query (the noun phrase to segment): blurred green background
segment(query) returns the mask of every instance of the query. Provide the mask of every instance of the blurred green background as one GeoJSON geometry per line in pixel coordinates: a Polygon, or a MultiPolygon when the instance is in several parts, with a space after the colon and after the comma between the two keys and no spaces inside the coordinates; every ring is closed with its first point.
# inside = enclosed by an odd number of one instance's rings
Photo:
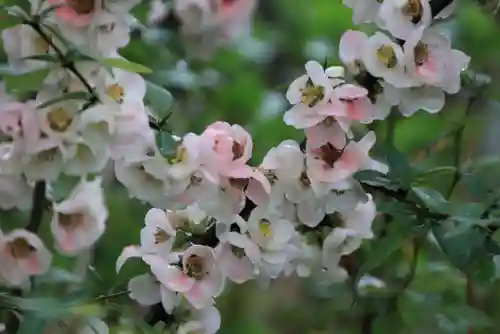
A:
{"type": "MultiPolygon", "coordinates": [[[[288,106],[283,96],[290,82],[303,72],[303,64],[310,58],[338,65],[338,42],[345,29],[353,28],[350,9],[343,6],[340,0],[261,0],[255,14],[253,36],[222,48],[208,61],[188,57],[176,37],[166,29],[151,29],[134,38],[121,54],[130,60],[151,67],[155,72],[147,76],[149,80],[169,89],[174,97],[170,125],[176,135],[191,131],[198,132],[216,119],[243,125],[253,136],[255,149],[252,163],[258,164],[267,151],[282,140],[291,138],[300,140],[302,133],[285,125],[281,119],[288,106]]],[[[350,289],[344,285],[320,285],[312,281],[289,278],[275,281],[269,289],[262,289],[253,283],[228,287],[217,303],[222,313],[223,324],[220,334],[339,334],[360,333],[367,309],[378,308],[379,297],[384,291],[368,291],[357,305],[352,305],[350,289]]],[[[415,279],[398,301],[397,307],[376,318],[373,333],[398,333],[411,334],[466,333],[470,323],[485,328],[476,333],[500,333],[500,284],[493,278],[486,283],[479,282],[475,288],[479,311],[465,306],[465,280],[462,274],[451,266],[430,242],[421,254],[415,279]]],[[[457,16],[441,24],[452,33],[455,47],[472,56],[471,69],[490,75],[493,81],[486,95],[491,101],[477,104],[468,119],[464,149],[466,159],[472,161],[483,155],[500,153],[497,125],[500,125],[499,109],[494,100],[499,97],[500,57],[500,20],[493,17],[490,5],[461,1],[457,16]]],[[[138,243],[147,205],[129,198],[121,185],[111,182],[106,191],[110,214],[107,231],[95,251],[88,282],[95,296],[125,290],[128,279],[146,270],[138,263],[129,263],[119,275],[115,274],[115,261],[124,246],[138,243]]],[[[424,168],[452,164],[451,149],[453,138],[437,139],[462,118],[468,97],[460,94],[448,98],[447,108],[437,115],[429,115],[422,111],[408,119],[397,119],[394,144],[416,164],[424,168]]],[[[400,248],[392,252],[386,266],[381,266],[372,273],[389,285],[394,278],[404,276],[412,250],[411,243],[403,243],[400,248]]],[[[494,187],[498,184],[497,169],[488,169],[472,181],[474,186],[494,187]]],[[[3,211],[0,216],[2,229],[8,229],[25,221],[25,215],[3,211]]],[[[474,201],[482,199],[468,187],[469,182],[462,182],[456,195],[474,201]]],[[[440,175],[431,181],[441,191],[450,183],[449,175],[440,175]]],[[[72,260],[60,257],[55,260],[64,267],[71,268],[72,260]]],[[[383,138],[386,124],[374,124],[375,131],[383,138]]],[[[148,6],[144,4],[135,9],[138,16],[143,18],[148,6]]],[[[109,306],[127,303],[125,297],[109,301],[109,306]]],[[[50,234],[46,233],[47,244],[51,245],[50,234]]]]}

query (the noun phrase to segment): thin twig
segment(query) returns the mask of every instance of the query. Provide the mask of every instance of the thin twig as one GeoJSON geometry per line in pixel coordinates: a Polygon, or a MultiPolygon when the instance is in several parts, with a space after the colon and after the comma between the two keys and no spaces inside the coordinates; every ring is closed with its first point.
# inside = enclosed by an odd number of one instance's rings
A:
{"type": "Polygon", "coordinates": [[[90,95],[91,97],[91,101],[95,102],[99,100],[97,95],[92,87],[84,77],[77,69],[74,61],[68,58],[68,57],[53,41],[43,30],[40,24],[36,21],[32,21],[26,20],[24,24],[28,25],[37,32],[48,45],[53,49],[57,56],[61,64],[61,66],[65,68],[75,75],[77,78],[84,86],[90,95]]]}
{"type": "Polygon", "coordinates": [[[106,295],[102,295],[95,298],[94,301],[96,301],[96,302],[110,299],[126,295],[130,293],[129,289],[115,293],[106,295]]]}

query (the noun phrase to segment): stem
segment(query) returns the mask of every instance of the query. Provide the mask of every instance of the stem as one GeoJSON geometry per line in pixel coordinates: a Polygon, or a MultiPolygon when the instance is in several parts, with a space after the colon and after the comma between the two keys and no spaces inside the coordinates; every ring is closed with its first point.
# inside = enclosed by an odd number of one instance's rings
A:
{"type": "Polygon", "coordinates": [[[454,136],[454,141],[455,145],[454,152],[454,166],[456,167],[450,187],[447,192],[445,196],[448,200],[450,198],[454,191],[457,185],[460,180],[461,174],[460,166],[461,162],[462,150],[462,145],[467,119],[472,109],[472,107],[478,96],[474,95],[475,96],[470,97],[467,105],[461,125],[456,132],[454,136]]]}
{"type": "MultiPolygon", "coordinates": [[[[46,196],[45,198],[46,189],[46,185],[45,181],[38,181],[35,185],[33,192],[32,203],[32,208],[29,221],[25,229],[32,233],[37,233],[39,229],[43,219],[43,214],[45,206],[46,196]]],[[[16,314],[13,311],[9,313],[6,324],[7,333],[15,333],[18,331],[20,324],[20,320],[16,314]]],[[[22,297],[22,290],[18,289],[12,290],[12,295],[18,297],[22,297]]]]}
{"type": "Polygon", "coordinates": [[[32,208],[28,225],[26,226],[26,230],[33,233],[37,233],[43,218],[43,214],[45,206],[45,201],[46,185],[45,181],[38,181],[35,185],[33,192],[32,208]]]}
{"type": "Polygon", "coordinates": [[[373,322],[374,322],[376,318],[376,314],[374,313],[368,312],[364,314],[361,320],[361,334],[372,334],[373,332],[373,322]]]}
{"type": "Polygon", "coordinates": [[[107,295],[102,295],[95,298],[94,301],[98,301],[107,300],[109,299],[118,297],[129,294],[130,292],[129,290],[126,290],[107,295]]]}
{"type": "Polygon", "coordinates": [[[81,73],[77,69],[74,61],[68,58],[66,54],[61,50],[43,30],[40,24],[36,21],[25,21],[24,24],[28,25],[34,29],[50,47],[54,50],[57,55],[62,66],[68,70],[76,76],[78,80],[82,83],[90,95],[92,103],[99,100],[94,90],[81,73]]]}

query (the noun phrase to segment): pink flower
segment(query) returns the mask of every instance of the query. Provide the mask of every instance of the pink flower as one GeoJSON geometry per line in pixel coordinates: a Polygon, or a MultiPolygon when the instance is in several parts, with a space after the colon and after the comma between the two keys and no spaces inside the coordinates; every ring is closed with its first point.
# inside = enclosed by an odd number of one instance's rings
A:
{"type": "Polygon", "coordinates": [[[352,141],[342,148],[335,147],[332,139],[323,144],[312,143],[308,144],[306,158],[307,156],[308,175],[310,179],[316,182],[322,182],[333,183],[342,181],[348,178],[359,170],[370,169],[378,170],[383,173],[388,172],[388,167],[370,158],[368,154],[376,139],[374,132],[370,132],[358,142],[352,141]]]}
{"type": "Polygon", "coordinates": [[[339,57],[342,62],[348,67],[350,71],[356,74],[363,69],[362,57],[364,45],[368,39],[368,36],[363,32],[351,30],[347,30],[342,36],[339,45],[339,57]]]}
{"type": "Polygon", "coordinates": [[[48,0],[49,3],[53,5],[60,5],[60,7],[55,10],[55,15],[64,22],[74,26],[80,27],[84,27],[89,26],[96,11],[100,10],[102,7],[102,0],[48,0]]]}
{"type": "Polygon", "coordinates": [[[12,102],[8,102],[0,104],[0,131],[9,136],[13,137],[17,137],[25,134],[30,137],[38,138],[39,132],[40,132],[37,122],[36,124],[35,109],[33,103],[29,102],[28,103],[12,102]]]}
{"type": "Polygon", "coordinates": [[[188,300],[191,305],[197,309],[201,309],[213,305],[213,298],[219,295],[222,291],[224,284],[224,278],[220,269],[217,264],[214,250],[210,247],[198,245],[194,245],[185,250],[182,256],[182,262],[179,266],[170,264],[162,258],[152,255],[144,256],[143,260],[150,265],[151,270],[158,280],[170,290],[180,293],[188,300]]]}
{"type": "Polygon", "coordinates": [[[25,230],[17,229],[4,236],[0,230],[0,277],[3,277],[10,285],[19,286],[26,282],[31,276],[42,275],[48,271],[52,262],[52,256],[38,236],[25,230]]]}
{"type": "Polygon", "coordinates": [[[219,183],[220,177],[237,178],[248,178],[252,176],[253,172],[252,168],[246,165],[251,156],[253,147],[253,143],[250,134],[238,125],[231,125],[225,122],[218,121],[209,126],[201,135],[201,143],[209,149],[203,152],[202,165],[202,169],[204,173],[212,182],[219,183]]]}

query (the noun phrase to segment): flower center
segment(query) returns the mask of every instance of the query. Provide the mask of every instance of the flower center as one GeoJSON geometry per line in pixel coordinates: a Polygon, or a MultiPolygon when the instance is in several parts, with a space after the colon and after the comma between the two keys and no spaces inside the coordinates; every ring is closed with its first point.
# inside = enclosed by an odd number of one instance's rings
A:
{"type": "Polygon", "coordinates": [[[306,88],[301,89],[301,101],[302,103],[307,105],[311,108],[313,107],[322,100],[324,99],[324,91],[325,93],[324,87],[320,86],[314,86],[313,84],[309,83],[308,83],[306,88]]]}
{"type": "Polygon", "coordinates": [[[428,45],[420,42],[415,46],[414,51],[414,57],[415,63],[417,66],[421,66],[428,60],[429,54],[429,50],[428,45]]]}
{"type": "Polygon", "coordinates": [[[309,188],[311,186],[311,182],[308,176],[306,171],[302,171],[301,175],[299,180],[301,185],[305,188],[309,188]]]}
{"type": "Polygon", "coordinates": [[[116,23],[114,22],[110,22],[112,23],[100,25],[98,28],[101,33],[105,34],[109,34],[113,32],[116,27],[116,23]]]}
{"type": "Polygon", "coordinates": [[[47,115],[47,119],[49,123],[51,129],[57,132],[63,132],[67,130],[72,123],[73,119],[72,115],[64,108],[59,107],[51,110],[47,115]]]}
{"type": "Polygon", "coordinates": [[[18,259],[25,259],[29,257],[32,253],[36,252],[36,248],[31,245],[25,238],[19,237],[10,242],[9,242],[7,246],[13,258],[18,259]]]}
{"type": "Polygon", "coordinates": [[[91,13],[94,9],[95,5],[95,0],[68,0],[69,5],[76,13],[80,15],[87,14],[91,13]]]}
{"type": "Polygon", "coordinates": [[[408,2],[404,5],[402,9],[403,15],[407,16],[412,18],[412,23],[417,24],[422,19],[423,11],[423,7],[420,1],[421,0],[408,0],[408,2]]]}
{"type": "Polygon", "coordinates": [[[180,164],[186,162],[188,156],[186,148],[181,144],[176,149],[176,151],[175,156],[170,159],[170,163],[173,164],[180,164]]]}
{"type": "Polygon", "coordinates": [[[154,235],[155,245],[167,242],[170,238],[170,237],[166,231],[158,227],[157,228],[156,232],[154,235]]]}
{"type": "Polygon", "coordinates": [[[316,152],[318,158],[322,160],[329,168],[333,168],[334,164],[341,156],[344,150],[340,150],[334,147],[331,143],[327,143],[319,148],[316,152]]]}
{"type": "Polygon", "coordinates": [[[259,223],[259,229],[262,234],[266,237],[271,237],[273,233],[272,232],[271,227],[271,223],[269,220],[265,219],[261,219],[259,223]]]}
{"type": "Polygon", "coordinates": [[[263,173],[264,175],[271,185],[273,185],[278,181],[278,177],[276,175],[275,171],[271,170],[265,170],[263,173]]]}
{"type": "Polygon", "coordinates": [[[237,141],[233,141],[232,149],[233,157],[233,161],[243,157],[244,153],[244,146],[238,142],[237,141]]]}
{"type": "Polygon", "coordinates": [[[398,61],[394,50],[392,46],[388,45],[383,45],[377,49],[376,55],[378,60],[385,66],[390,69],[395,67],[397,65],[398,61]]]}
{"type": "Polygon", "coordinates": [[[236,257],[241,259],[241,258],[245,257],[245,253],[244,249],[233,245],[231,245],[231,251],[236,257]]]}
{"type": "Polygon", "coordinates": [[[83,224],[84,220],[84,215],[81,213],[74,213],[70,214],[58,213],[59,223],[64,229],[69,230],[74,230],[83,224]]]}
{"type": "Polygon", "coordinates": [[[208,274],[205,270],[205,268],[203,258],[197,255],[194,254],[189,256],[188,260],[186,262],[186,266],[185,271],[188,276],[193,278],[197,280],[201,280],[208,274]]]}
{"type": "Polygon", "coordinates": [[[107,87],[107,92],[106,90],[107,95],[114,99],[117,102],[122,103],[124,98],[125,92],[123,87],[118,84],[114,84],[107,87]]]}

